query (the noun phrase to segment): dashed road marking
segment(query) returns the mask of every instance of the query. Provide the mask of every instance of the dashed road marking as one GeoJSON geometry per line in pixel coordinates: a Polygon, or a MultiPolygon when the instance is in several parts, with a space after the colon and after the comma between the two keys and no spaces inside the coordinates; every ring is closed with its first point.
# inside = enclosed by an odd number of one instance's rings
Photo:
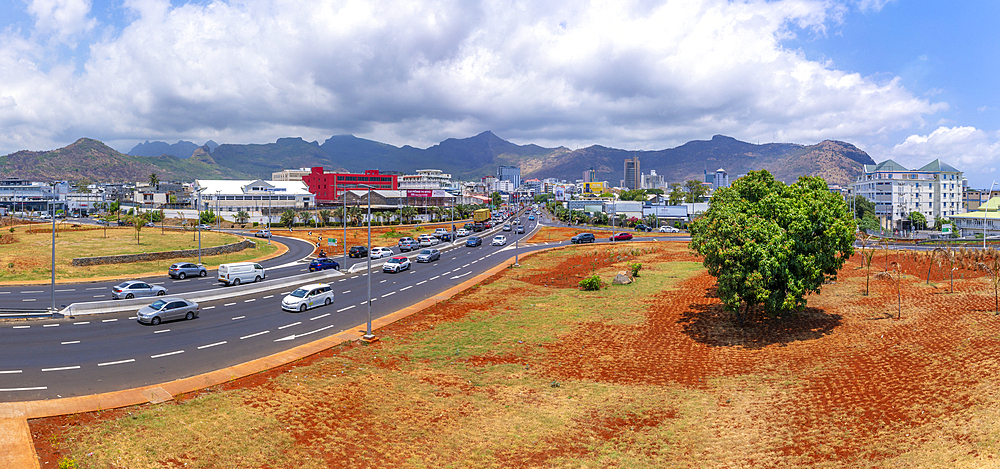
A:
{"type": "Polygon", "coordinates": [[[221,345],[227,344],[227,341],[220,341],[222,342],[218,342],[197,347],[199,350],[216,346],[221,345]]]}
{"type": "Polygon", "coordinates": [[[330,313],[326,313],[309,319],[312,321],[312,320],[316,320],[321,318],[326,317],[330,315],[330,313]]]}
{"type": "Polygon", "coordinates": [[[67,341],[61,342],[61,345],[78,344],[81,342],[78,340],[74,341],[67,341]]]}
{"type": "Polygon", "coordinates": [[[82,368],[79,366],[65,366],[67,367],[48,368],[44,368],[41,370],[42,372],[61,371],[77,369],[78,369],[82,368]]]}
{"type": "Polygon", "coordinates": [[[297,325],[301,324],[301,322],[296,322],[290,324],[278,327],[278,330],[280,330],[297,325]]]}
{"type": "Polygon", "coordinates": [[[264,331],[245,336],[240,337],[241,340],[258,336],[269,333],[271,331],[268,330],[264,331]]]}
{"type": "Polygon", "coordinates": [[[213,309],[216,307],[214,306],[210,306],[208,307],[202,308],[202,310],[206,310],[213,309]]]}
{"type": "Polygon", "coordinates": [[[98,363],[98,366],[105,366],[123,364],[128,363],[135,362],[135,359],[126,359],[128,360],[124,360],[116,361],[112,362],[98,363]]]}
{"type": "Polygon", "coordinates": [[[224,307],[231,306],[237,304],[234,302],[230,302],[232,303],[227,303],[223,305],[224,307]]]}
{"type": "Polygon", "coordinates": [[[171,330],[169,329],[161,329],[163,330],[154,331],[154,334],[169,332],[171,330]]]}
{"type": "Polygon", "coordinates": [[[345,311],[349,309],[355,308],[356,306],[357,305],[353,305],[343,308],[337,310],[338,313],[341,312],[345,311]]]}
{"type": "Polygon", "coordinates": [[[386,294],[380,296],[383,298],[393,295],[397,292],[393,291],[386,294]]]}
{"type": "Polygon", "coordinates": [[[244,316],[237,316],[239,317],[234,317],[230,319],[232,320],[236,320],[243,319],[246,317],[244,316]]]}
{"type": "Polygon", "coordinates": [[[178,351],[168,352],[163,354],[151,355],[152,359],[164,357],[179,354],[184,353],[184,350],[180,350],[178,351]]]}

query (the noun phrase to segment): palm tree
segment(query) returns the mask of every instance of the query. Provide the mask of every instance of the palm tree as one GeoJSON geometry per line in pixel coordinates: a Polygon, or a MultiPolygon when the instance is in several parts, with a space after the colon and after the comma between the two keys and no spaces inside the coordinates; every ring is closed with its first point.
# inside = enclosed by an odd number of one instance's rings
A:
{"type": "Polygon", "coordinates": [[[244,224],[248,221],[250,217],[249,213],[243,210],[239,210],[235,215],[235,219],[237,223],[244,224]]]}
{"type": "Polygon", "coordinates": [[[349,207],[348,212],[348,216],[349,218],[355,226],[360,226],[364,219],[364,214],[360,206],[355,206],[349,207]]]}
{"type": "Polygon", "coordinates": [[[406,206],[402,208],[402,214],[405,222],[409,223],[417,214],[417,209],[412,206],[406,206]]]}
{"type": "Polygon", "coordinates": [[[318,212],[318,216],[324,225],[325,227],[329,223],[331,218],[334,213],[327,209],[323,209],[318,212]]]}
{"type": "Polygon", "coordinates": [[[154,187],[154,188],[158,186],[159,180],[156,174],[157,173],[151,173],[149,176],[149,182],[150,186],[154,187]]]}
{"type": "Polygon", "coordinates": [[[300,211],[302,212],[298,212],[297,217],[303,224],[307,224],[311,221],[311,216],[310,212],[306,211],[300,211]]]}

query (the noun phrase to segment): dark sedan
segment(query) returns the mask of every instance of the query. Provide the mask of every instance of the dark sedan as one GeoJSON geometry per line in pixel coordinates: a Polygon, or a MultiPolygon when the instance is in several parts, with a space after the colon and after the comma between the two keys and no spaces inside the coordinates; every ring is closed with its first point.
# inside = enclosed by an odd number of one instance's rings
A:
{"type": "Polygon", "coordinates": [[[571,238],[571,243],[576,244],[581,243],[593,243],[597,241],[593,233],[581,233],[576,235],[571,238]]]}
{"type": "Polygon", "coordinates": [[[309,267],[310,272],[325,270],[330,269],[339,270],[339,263],[329,258],[317,258],[310,262],[309,267]]]}
{"type": "Polygon", "coordinates": [[[479,237],[475,236],[470,236],[466,241],[466,246],[469,247],[476,247],[481,245],[483,240],[479,237]]]}
{"type": "Polygon", "coordinates": [[[353,258],[357,257],[358,258],[368,257],[368,251],[366,247],[362,246],[354,246],[349,249],[349,257],[353,258]]]}
{"type": "Polygon", "coordinates": [[[610,240],[615,241],[624,241],[633,239],[633,235],[631,233],[625,232],[619,232],[621,233],[617,233],[609,238],[610,240]]]}

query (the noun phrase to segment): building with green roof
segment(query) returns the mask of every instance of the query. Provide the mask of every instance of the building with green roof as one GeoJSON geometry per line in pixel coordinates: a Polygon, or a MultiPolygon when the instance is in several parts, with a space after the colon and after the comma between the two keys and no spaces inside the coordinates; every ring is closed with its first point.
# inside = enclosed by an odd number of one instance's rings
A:
{"type": "Polygon", "coordinates": [[[986,203],[979,206],[976,210],[948,217],[953,224],[957,233],[962,236],[973,236],[977,234],[983,234],[985,229],[986,236],[1000,236],[1000,197],[992,197],[986,203]]]}
{"type": "Polygon", "coordinates": [[[937,218],[948,218],[965,212],[962,196],[963,192],[963,172],[937,159],[918,169],[908,169],[890,159],[874,165],[864,165],[864,173],[853,183],[849,185],[849,191],[874,203],[876,212],[885,229],[900,229],[904,228],[911,212],[920,212],[930,224],[937,218]]]}

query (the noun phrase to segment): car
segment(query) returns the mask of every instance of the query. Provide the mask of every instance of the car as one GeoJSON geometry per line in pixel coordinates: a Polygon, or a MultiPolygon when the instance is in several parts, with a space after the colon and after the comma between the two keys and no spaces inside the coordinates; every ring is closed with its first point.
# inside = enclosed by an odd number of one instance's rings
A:
{"type": "Polygon", "coordinates": [[[321,284],[320,283],[303,285],[289,294],[282,300],[281,304],[282,310],[303,312],[310,308],[322,305],[329,305],[333,303],[334,299],[334,293],[329,284],[321,284]]]}
{"type": "Polygon", "coordinates": [[[634,237],[631,233],[625,232],[619,232],[610,237],[609,239],[613,241],[621,241],[630,240],[634,237]]]}
{"type": "Polygon", "coordinates": [[[535,220],[535,216],[533,214],[528,216],[528,220],[531,221],[535,220]]]}
{"type": "Polygon", "coordinates": [[[256,232],[255,232],[254,236],[260,238],[270,238],[272,235],[270,231],[268,230],[260,230],[256,232]]]}
{"type": "Polygon", "coordinates": [[[441,242],[433,236],[424,234],[426,235],[421,235],[418,239],[421,247],[427,247],[439,244],[441,242]]]}
{"type": "Polygon", "coordinates": [[[155,227],[155,224],[152,222],[147,222],[143,225],[146,227],[155,227]]]}
{"type": "Polygon", "coordinates": [[[525,231],[524,226],[520,225],[519,224],[516,228],[515,233],[517,234],[521,234],[525,233],[525,231]]]}
{"type": "Polygon", "coordinates": [[[508,232],[512,230],[512,228],[510,224],[504,224],[502,228],[502,231],[508,232]]]}
{"type": "Polygon", "coordinates": [[[397,244],[401,252],[405,252],[413,250],[419,248],[419,243],[415,240],[409,237],[407,241],[401,241],[397,244]]]}
{"type": "Polygon", "coordinates": [[[184,319],[191,320],[198,317],[200,310],[199,303],[181,298],[171,297],[159,299],[147,306],[142,307],[137,313],[137,321],[145,324],[158,325],[163,321],[184,319]]]}
{"type": "Polygon", "coordinates": [[[156,285],[152,285],[146,282],[139,280],[131,280],[120,283],[112,288],[112,297],[115,299],[129,299],[141,297],[164,296],[167,291],[164,287],[156,285]]]}
{"type": "Polygon", "coordinates": [[[443,235],[448,235],[449,231],[445,228],[437,228],[432,235],[439,238],[443,235]]]}
{"type": "Polygon", "coordinates": [[[579,233],[571,238],[571,243],[576,244],[588,243],[592,243],[596,242],[596,236],[592,233],[579,233]]]}
{"type": "Polygon", "coordinates": [[[100,219],[98,219],[96,223],[99,225],[105,226],[110,225],[110,222],[106,220],[100,219]]]}
{"type": "Polygon", "coordinates": [[[661,226],[658,230],[659,232],[664,233],[676,233],[680,231],[680,230],[675,227],[671,226],[661,226]]]}
{"type": "Polygon", "coordinates": [[[489,229],[493,227],[493,222],[491,221],[487,221],[483,224],[485,229],[489,229]]]}
{"type": "Polygon", "coordinates": [[[400,237],[397,243],[397,247],[402,250],[403,250],[404,246],[404,244],[408,244],[412,242],[416,243],[415,242],[414,238],[410,237],[400,237]]]}
{"type": "Polygon", "coordinates": [[[339,263],[334,260],[326,257],[323,257],[312,260],[309,265],[309,272],[320,271],[330,269],[339,270],[340,268],[339,263]]]}
{"type": "Polygon", "coordinates": [[[397,273],[403,270],[407,270],[412,266],[408,258],[404,256],[394,256],[387,261],[382,267],[383,272],[392,273],[397,273]]]}
{"type": "Polygon", "coordinates": [[[473,223],[467,223],[463,226],[463,230],[464,229],[471,233],[474,229],[475,224],[473,223]]]}
{"type": "Polygon", "coordinates": [[[482,238],[475,236],[470,236],[466,241],[466,246],[469,247],[475,247],[480,246],[482,242],[482,238]]]}
{"type": "Polygon", "coordinates": [[[652,231],[652,228],[644,224],[640,224],[636,225],[635,230],[638,231],[648,232],[652,231]]]}
{"type": "Polygon", "coordinates": [[[204,277],[208,274],[205,268],[202,264],[197,264],[189,262],[179,262],[171,265],[168,269],[168,275],[173,278],[183,279],[189,276],[197,276],[204,277]]]}
{"type": "Polygon", "coordinates": [[[196,229],[201,230],[211,230],[211,226],[207,224],[200,224],[196,226],[196,229]]]}
{"type": "Polygon", "coordinates": [[[456,230],[456,237],[462,237],[469,236],[471,232],[467,229],[463,228],[456,230]]]}
{"type": "Polygon", "coordinates": [[[492,240],[491,245],[494,246],[501,246],[505,245],[507,241],[505,236],[501,235],[496,235],[492,240]]]}
{"type": "Polygon", "coordinates": [[[436,249],[424,249],[417,255],[415,259],[417,263],[426,262],[430,262],[440,259],[440,252],[436,249]]]}
{"type": "Polygon", "coordinates": [[[475,232],[479,232],[484,230],[485,228],[485,224],[481,223],[477,223],[473,225],[473,231],[475,232]]]}
{"type": "Polygon", "coordinates": [[[358,258],[368,257],[368,249],[364,246],[353,246],[348,250],[349,257],[353,258],[357,257],[358,258]]]}
{"type": "Polygon", "coordinates": [[[386,257],[390,257],[395,254],[390,248],[384,247],[372,247],[370,254],[371,259],[378,259],[386,257]]]}

